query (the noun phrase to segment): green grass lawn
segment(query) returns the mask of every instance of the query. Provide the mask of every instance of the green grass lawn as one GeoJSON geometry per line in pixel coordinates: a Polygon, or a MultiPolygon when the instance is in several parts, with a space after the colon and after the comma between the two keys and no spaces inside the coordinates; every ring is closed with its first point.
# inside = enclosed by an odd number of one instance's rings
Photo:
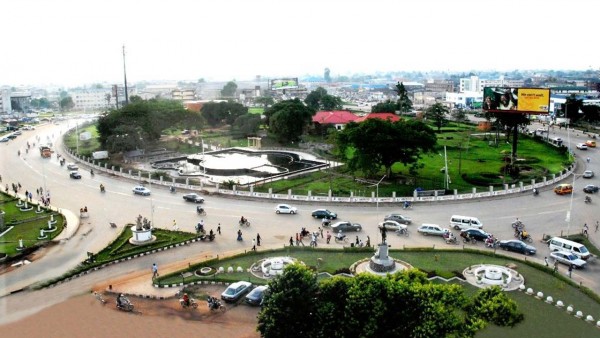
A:
{"type": "MultiPolygon", "coordinates": [[[[600,303],[588,296],[576,287],[555,277],[550,270],[543,267],[539,269],[507,257],[484,255],[476,252],[431,250],[391,250],[390,256],[407,262],[419,269],[429,273],[435,271],[439,275],[448,277],[464,270],[467,266],[482,263],[504,265],[508,263],[517,263],[517,271],[525,277],[525,286],[533,288],[535,292],[542,291],[545,296],[552,296],[555,301],[560,300],[566,305],[563,309],[559,309],[520,291],[514,291],[506,293],[518,303],[519,309],[525,314],[525,320],[511,329],[490,325],[478,333],[476,337],[594,337],[598,335],[598,330],[595,326],[566,313],[566,306],[573,305],[576,311],[583,311],[584,315],[590,314],[595,318],[600,318],[600,303]]],[[[285,247],[287,248],[274,251],[243,254],[235,257],[210,261],[205,264],[197,264],[187,271],[197,271],[200,267],[209,266],[215,268],[241,267],[245,270],[262,258],[277,256],[291,256],[316,269],[318,258],[322,261],[317,271],[334,272],[348,267],[356,261],[373,256],[373,252],[366,250],[318,250],[301,247],[285,247]]],[[[209,276],[201,278],[207,280],[231,282],[242,280],[250,281],[254,284],[265,284],[267,280],[253,276],[248,272],[236,272],[209,276]]],[[[161,284],[172,284],[182,282],[181,271],[161,277],[157,280],[161,284]]],[[[479,289],[469,284],[461,283],[467,295],[473,294],[479,289]]],[[[197,277],[187,277],[186,282],[201,280],[197,277]]]]}
{"type": "Polygon", "coordinates": [[[20,211],[16,205],[17,200],[3,193],[2,192],[0,202],[0,209],[5,212],[4,217],[6,229],[0,230],[0,234],[12,226],[14,227],[0,238],[0,252],[10,256],[18,253],[17,248],[21,238],[25,247],[30,247],[52,239],[59,235],[63,229],[64,225],[64,220],[62,215],[56,213],[45,212],[39,214],[35,212],[38,207],[34,207],[31,211],[20,211]],[[47,239],[37,240],[40,233],[40,229],[47,229],[52,213],[56,222],[52,227],[57,227],[55,231],[46,233],[47,239]]]}

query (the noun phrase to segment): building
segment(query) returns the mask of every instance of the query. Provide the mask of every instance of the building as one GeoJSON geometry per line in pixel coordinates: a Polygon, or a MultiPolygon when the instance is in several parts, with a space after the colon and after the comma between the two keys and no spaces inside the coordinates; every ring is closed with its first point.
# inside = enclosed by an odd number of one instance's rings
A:
{"type": "Polygon", "coordinates": [[[175,89],[171,91],[171,98],[174,100],[184,101],[188,101],[195,100],[196,98],[196,94],[194,89],[175,89]]]}
{"type": "Polygon", "coordinates": [[[12,109],[10,97],[10,91],[7,89],[1,89],[0,92],[0,113],[3,114],[8,114],[12,112],[12,109]]]}
{"type": "Polygon", "coordinates": [[[115,107],[115,101],[111,94],[111,90],[108,88],[95,88],[93,89],[83,89],[70,91],[70,95],[73,101],[75,110],[92,111],[103,110],[115,107]]]}
{"type": "Polygon", "coordinates": [[[10,100],[11,112],[26,112],[31,109],[31,92],[11,92],[10,95],[10,100]]]}
{"type": "Polygon", "coordinates": [[[319,111],[313,116],[312,121],[315,125],[328,126],[332,126],[338,130],[342,130],[345,126],[345,125],[358,119],[358,116],[348,111],[319,111]]]}
{"type": "Polygon", "coordinates": [[[459,81],[459,92],[482,92],[485,87],[524,87],[524,80],[517,80],[505,79],[504,77],[500,77],[500,79],[481,79],[477,76],[471,76],[468,78],[461,78],[459,81]]]}
{"type": "Polygon", "coordinates": [[[475,92],[471,91],[467,91],[465,92],[456,93],[450,92],[446,92],[445,102],[450,104],[450,108],[461,108],[476,109],[480,108],[483,101],[483,91],[477,91],[475,92]]]}

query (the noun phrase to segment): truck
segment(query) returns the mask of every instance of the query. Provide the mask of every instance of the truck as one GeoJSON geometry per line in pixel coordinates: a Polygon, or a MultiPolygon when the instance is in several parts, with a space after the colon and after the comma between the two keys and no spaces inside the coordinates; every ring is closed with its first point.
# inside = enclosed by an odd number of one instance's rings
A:
{"type": "Polygon", "coordinates": [[[46,145],[40,145],[39,150],[40,150],[40,154],[42,158],[50,158],[52,153],[52,150],[50,146],[46,145]]]}

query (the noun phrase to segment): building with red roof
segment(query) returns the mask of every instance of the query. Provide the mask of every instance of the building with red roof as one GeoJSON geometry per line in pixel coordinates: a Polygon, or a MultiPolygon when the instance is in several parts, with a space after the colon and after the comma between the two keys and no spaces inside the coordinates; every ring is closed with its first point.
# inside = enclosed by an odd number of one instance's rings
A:
{"type": "Polygon", "coordinates": [[[348,111],[319,111],[313,116],[312,121],[314,124],[318,124],[322,126],[327,125],[331,125],[340,131],[348,123],[356,121],[359,117],[352,113],[348,111]]]}
{"type": "Polygon", "coordinates": [[[368,119],[379,118],[377,119],[387,120],[393,122],[399,121],[401,118],[398,116],[392,113],[371,113],[363,117],[361,117],[355,120],[356,124],[364,121],[368,119]]]}

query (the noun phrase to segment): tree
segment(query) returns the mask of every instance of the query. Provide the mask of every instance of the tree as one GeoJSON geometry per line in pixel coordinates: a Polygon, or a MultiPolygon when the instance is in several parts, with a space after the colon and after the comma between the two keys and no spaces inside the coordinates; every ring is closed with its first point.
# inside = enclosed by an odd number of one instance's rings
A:
{"type": "Polygon", "coordinates": [[[327,92],[323,87],[319,87],[309,93],[304,101],[306,104],[308,106],[314,110],[317,111],[320,109],[321,105],[321,100],[326,94],[327,96],[327,92]]]}
{"type": "Polygon", "coordinates": [[[503,127],[506,132],[506,141],[509,143],[511,132],[513,136],[512,141],[512,152],[511,159],[512,164],[517,157],[518,134],[519,136],[518,130],[519,126],[522,126],[530,124],[530,122],[526,115],[522,113],[513,112],[511,113],[495,113],[497,125],[498,124],[503,127]]]}
{"type": "Polygon", "coordinates": [[[418,161],[422,152],[432,151],[437,141],[435,132],[421,121],[413,120],[392,122],[379,119],[368,119],[360,124],[354,123],[349,123],[344,130],[339,133],[336,139],[336,144],[342,159],[346,161],[351,171],[360,170],[368,176],[374,176],[382,166],[385,168],[386,176],[391,177],[391,166],[398,161],[414,170],[418,165],[418,161]],[[348,155],[350,149],[355,150],[348,155]]]}
{"type": "Polygon", "coordinates": [[[448,108],[443,105],[443,104],[438,102],[433,105],[426,110],[425,116],[433,121],[437,128],[438,132],[441,132],[441,127],[445,124],[447,120],[445,115],[449,113],[448,108]]]}
{"type": "Polygon", "coordinates": [[[304,130],[310,122],[315,112],[311,108],[306,106],[298,99],[293,99],[279,102],[275,104],[264,113],[267,118],[270,132],[275,136],[279,143],[284,143],[298,141],[304,130]]]}
{"type": "Polygon", "coordinates": [[[412,103],[408,95],[408,93],[403,84],[403,83],[398,82],[396,86],[396,92],[399,97],[397,104],[398,110],[402,113],[411,112],[413,108],[412,103]]]}
{"type": "Polygon", "coordinates": [[[468,119],[464,110],[465,109],[460,108],[458,109],[457,109],[451,114],[455,121],[459,122],[463,122],[468,121],[468,119]]]}
{"type": "Polygon", "coordinates": [[[258,97],[255,99],[255,103],[260,104],[262,104],[264,109],[267,109],[267,107],[274,104],[274,100],[272,97],[268,96],[264,96],[262,97],[258,97]]]}
{"type": "Polygon", "coordinates": [[[373,113],[385,113],[383,112],[391,113],[395,113],[397,109],[398,108],[397,103],[390,101],[392,100],[386,100],[388,101],[377,103],[376,105],[372,106],[371,111],[373,113]]]}
{"type": "Polygon", "coordinates": [[[325,82],[330,83],[331,81],[330,70],[329,68],[325,68],[324,71],[324,78],[325,82]]]}
{"type": "Polygon", "coordinates": [[[261,119],[260,115],[256,114],[246,114],[236,118],[234,122],[231,127],[231,131],[234,138],[242,138],[250,136],[255,136],[258,130],[261,123],[261,119]]]}
{"type": "Polygon", "coordinates": [[[202,115],[209,125],[214,127],[224,123],[231,125],[235,120],[237,118],[248,113],[248,108],[239,103],[233,102],[208,102],[203,105],[201,109],[202,115]]]}
{"type": "Polygon", "coordinates": [[[460,285],[430,283],[423,272],[413,269],[382,277],[370,274],[360,274],[352,278],[335,277],[318,282],[314,273],[299,264],[286,267],[283,274],[269,282],[270,293],[265,296],[263,306],[258,316],[258,330],[263,337],[466,337],[472,337],[490,321],[499,326],[512,326],[522,320],[515,303],[497,288],[483,289],[470,299],[460,285]]]}
{"type": "Polygon", "coordinates": [[[578,113],[582,110],[583,104],[583,100],[578,98],[575,94],[572,94],[566,98],[566,102],[563,105],[563,111],[565,118],[569,118],[570,123],[574,123],[581,118],[583,114],[578,113]]]}
{"type": "Polygon", "coordinates": [[[221,91],[221,96],[224,97],[234,97],[238,86],[237,85],[235,82],[231,81],[229,81],[223,88],[221,91]]]}
{"type": "Polygon", "coordinates": [[[71,96],[67,96],[67,97],[62,98],[59,103],[61,109],[68,110],[72,109],[75,105],[71,96]]]}
{"type": "Polygon", "coordinates": [[[331,111],[338,110],[342,109],[342,99],[339,97],[330,95],[326,95],[321,98],[321,108],[326,111],[331,111]]]}
{"type": "Polygon", "coordinates": [[[283,275],[276,278],[269,282],[269,293],[265,296],[261,310],[258,316],[258,325],[257,329],[263,337],[315,337],[314,333],[317,328],[315,321],[319,319],[315,316],[318,302],[313,301],[317,294],[317,282],[316,275],[306,268],[298,264],[294,264],[286,267],[283,275]]]}
{"type": "MultiPolygon", "coordinates": [[[[130,103],[139,102],[143,101],[142,97],[141,97],[137,95],[131,95],[133,96],[129,97],[129,101],[130,103]]],[[[110,95],[109,93],[108,95],[110,95]]]]}

